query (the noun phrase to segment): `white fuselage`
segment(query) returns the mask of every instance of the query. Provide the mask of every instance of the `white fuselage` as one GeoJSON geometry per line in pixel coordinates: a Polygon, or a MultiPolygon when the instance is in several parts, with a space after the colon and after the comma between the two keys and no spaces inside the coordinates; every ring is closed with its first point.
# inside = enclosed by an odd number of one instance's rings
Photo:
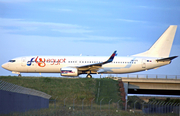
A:
{"type": "Polygon", "coordinates": [[[105,74],[116,74],[129,73],[147,70],[157,68],[170,63],[176,56],[169,57],[169,56],[174,38],[176,32],[177,26],[178,25],[170,25],[166,30],[152,46],[146,51],[142,53],[136,54],[130,57],[115,57],[117,51],[114,51],[112,55],[111,55],[108,60],[108,57],[86,56],[36,56],[24,57],[16,58],[11,60],[7,63],[3,64],[2,67],[13,72],[14,73],[18,74],[23,73],[61,73],[62,76],[77,76],[81,74],[87,74],[88,79],[93,77],[89,74],[107,73],[105,74]]]}
{"type": "MultiPolygon", "coordinates": [[[[29,57],[22,57],[16,58],[2,65],[2,67],[8,70],[18,74],[23,73],[61,73],[60,69],[64,67],[72,67],[77,68],[75,67],[86,65],[98,63],[106,61],[108,57],[87,56],[31,56],[29,57]]],[[[153,69],[170,63],[170,61],[158,62],[157,63],[157,58],[149,57],[115,57],[113,61],[109,63],[105,64],[101,67],[97,69],[97,67],[93,70],[91,66],[91,70],[90,74],[97,73],[119,74],[125,73],[129,73],[147,70],[149,69],[153,69]]],[[[85,68],[80,70],[79,69],[78,75],[81,74],[86,74],[88,69],[88,67],[85,68]]]]}

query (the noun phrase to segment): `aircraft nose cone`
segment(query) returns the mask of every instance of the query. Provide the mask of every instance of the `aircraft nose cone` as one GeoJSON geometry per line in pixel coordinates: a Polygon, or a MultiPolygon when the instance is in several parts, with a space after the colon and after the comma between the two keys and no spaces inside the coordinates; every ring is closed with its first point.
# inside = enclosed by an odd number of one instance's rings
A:
{"type": "Polygon", "coordinates": [[[7,69],[8,68],[8,64],[6,63],[2,65],[2,68],[7,69]]]}

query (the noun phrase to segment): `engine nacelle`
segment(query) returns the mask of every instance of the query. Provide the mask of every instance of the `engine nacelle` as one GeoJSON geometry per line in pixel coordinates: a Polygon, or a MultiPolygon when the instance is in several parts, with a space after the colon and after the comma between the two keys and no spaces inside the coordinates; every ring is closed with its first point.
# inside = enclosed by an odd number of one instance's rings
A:
{"type": "Polygon", "coordinates": [[[78,76],[78,72],[77,68],[65,67],[64,67],[60,69],[61,73],[61,76],[78,76]]]}

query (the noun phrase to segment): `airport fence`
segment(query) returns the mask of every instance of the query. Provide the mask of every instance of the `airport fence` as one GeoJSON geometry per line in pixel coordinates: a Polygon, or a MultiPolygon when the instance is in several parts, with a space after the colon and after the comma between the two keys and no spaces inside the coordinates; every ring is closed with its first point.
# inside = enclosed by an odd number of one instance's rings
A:
{"type": "Polygon", "coordinates": [[[138,78],[136,79],[140,78],[153,79],[180,79],[180,75],[168,75],[154,74],[126,74],[128,75],[122,74],[123,75],[116,74],[118,75],[109,75],[105,78],[114,78],[112,79],[118,80],[118,79],[123,77],[124,78],[138,78]]]}
{"type": "Polygon", "coordinates": [[[129,74],[128,73],[127,78],[145,78],[149,79],[153,78],[154,80],[154,78],[159,79],[180,79],[180,75],[157,75],[153,74],[155,75],[151,74],[139,74],[137,75],[129,74]]]}
{"type": "Polygon", "coordinates": [[[148,102],[150,103],[145,103],[144,102],[142,111],[147,114],[155,114],[153,113],[160,114],[171,114],[169,113],[174,114],[175,114],[179,115],[178,114],[180,115],[180,105],[179,103],[165,102],[148,102]]]}
{"type": "Polygon", "coordinates": [[[50,106],[50,108],[57,109],[65,109],[72,113],[72,114],[74,113],[81,112],[81,113],[90,111],[93,112],[100,112],[104,114],[105,115],[113,115],[111,114],[119,115],[123,115],[125,112],[137,115],[151,115],[158,116],[162,115],[173,116],[180,116],[180,103],[178,102],[174,102],[156,101],[143,102],[137,100],[133,102],[127,101],[127,111],[125,111],[125,106],[123,105],[121,100],[115,101],[114,102],[111,98],[107,103],[103,103],[104,98],[103,98],[97,103],[95,102],[95,98],[89,101],[85,98],[80,101],[79,101],[75,98],[71,101],[70,102],[66,96],[63,101],[55,100],[50,100],[49,104],[50,106]]]}

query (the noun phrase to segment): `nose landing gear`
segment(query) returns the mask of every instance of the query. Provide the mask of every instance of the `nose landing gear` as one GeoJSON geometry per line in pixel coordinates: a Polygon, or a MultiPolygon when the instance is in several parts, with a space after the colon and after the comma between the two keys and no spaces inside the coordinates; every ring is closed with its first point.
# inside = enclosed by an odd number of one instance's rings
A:
{"type": "Polygon", "coordinates": [[[91,78],[93,77],[89,74],[87,74],[86,78],[91,78]]]}

